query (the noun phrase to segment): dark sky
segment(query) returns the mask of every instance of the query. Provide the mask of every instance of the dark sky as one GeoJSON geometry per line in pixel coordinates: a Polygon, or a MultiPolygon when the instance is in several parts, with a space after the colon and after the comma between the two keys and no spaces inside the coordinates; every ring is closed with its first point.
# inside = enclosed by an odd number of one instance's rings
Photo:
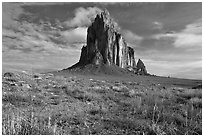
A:
{"type": "Polygon", "coordinates": [[[145,64],[149,73],[158,75],[185,78],[198,79],[202,79],[202,3],[174,3],[170,2],[162,3],[157,2],[153,3],[141,3],[137,2],[131,3],[121,3],[116,3],[3,3],[2,8],[2,59],[3,71],[14,71],[31,70],[31,69],[40,71],[61,69],[66,68],[78,61],[80,54],[81,47],[86,43],[87,28],[98,13],[105,9],[109,11],[112,18],[118,23],[121,32],[129,45],[135,49],[135,58],[137,59],[141,58],[145,64]]]}

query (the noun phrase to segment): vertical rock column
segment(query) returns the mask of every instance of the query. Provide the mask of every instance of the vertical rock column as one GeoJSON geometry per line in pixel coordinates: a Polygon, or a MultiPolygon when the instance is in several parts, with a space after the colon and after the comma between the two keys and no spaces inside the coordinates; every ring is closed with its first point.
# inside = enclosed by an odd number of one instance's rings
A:
{"type": "Polygon", "coordinates": [[[113,64],[118,66],[122,68],[127,68],[125,67],[130,66],[134,67],[135,66],[134,55],[134,51],[132,48],[128,47],[126,42],[120,33],[116,23],[112,19],[107,11],[105,11],[99,14],[98,14],[92,24],[88,27],[87,34],[87,45],[82,48],[81,56],[78,64],[84,65],[89,64],[94,64],[98,65],[100,64],[113,65],[113,64]]]}

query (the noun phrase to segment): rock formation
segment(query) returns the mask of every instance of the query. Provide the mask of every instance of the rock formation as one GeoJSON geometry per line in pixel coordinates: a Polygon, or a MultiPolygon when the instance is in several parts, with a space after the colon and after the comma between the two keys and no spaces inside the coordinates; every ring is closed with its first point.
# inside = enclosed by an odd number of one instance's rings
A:
{"type": "Polygon", "coordinates": [[[134,49],[130,47],[128,47],[128,65],[134,68],[136,67],[136,65],[134,55],[134,49]]]}
{"type": "Polygon", "coordinates": [[[82,67],[88,64],[103,65],[101,64],[112,65],[116,65],[122,68],[126,68],[131,71],[135,71],[136,67],[135,59],[134,56],[134,52],[133,48],[129,47],[128,47],[126,42],[119,31],[119,28],[116,22],[110,17],[109,13],[105,10],[96,16],[96,17],[92,24],[88,27],[87,34],[87,45],[83,46],[81,50],[81,54],[79,62],[67,69],[72,69],[78,67],[82,67]]]}
{"type": "Polygon", "coordinates": [[[140,75],[148,75],[146,68],[143,62],[141,62],[143,61],[139,59],[137,63],[136,69],[136,73],[140,75]]]}

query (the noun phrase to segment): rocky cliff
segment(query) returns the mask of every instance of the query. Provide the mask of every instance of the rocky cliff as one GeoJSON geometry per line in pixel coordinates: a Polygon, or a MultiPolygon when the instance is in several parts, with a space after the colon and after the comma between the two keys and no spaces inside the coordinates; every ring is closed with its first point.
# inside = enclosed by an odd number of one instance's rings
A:
{"type": "Polygon", "coordinates": [[[119,29],[117,25],[110,16],[108,12],[106,11],[105,11],[100,14],[97,15],[93,23],[88,27],[87,34],[87,45],[83,47],[82,46],[81,55],[79,62],[70,68],[76,67],[80,65],[93,64],[99,65],[100,64],[107,64],[109,65],[114,64],[122,68],[126,68],[127,66],[136,67],[136,65],[134,57],[134,50],[130,47],[127,46],[127,44],[122,36],[119,32],[119,29]]]}
{"type": "Polygon", "coordinates": [[[133,48],[129,47],[126,42],[125,40],[119,31],[119,28],[116,22],[112,19],[107,11],[104,11],[99,14],[96,17],[92,24],[88,27],[87,34],[87,45],[83,46],[81,50],[81,54],[79,62],[68,69],[70,69],[87,65],[87,64],[102,65],[100,64],[112,65],[116,65],[122,68],[127,68],[128,70],[136,72],[136,65],[134,56],[134,52],[133,48]]]}
{"type": "Polygon", "coordinates": [[[136,73],[140,75],[148,75],[146,68],[144,64],[141,59],[139,59],[136,66],[136,73]]]}

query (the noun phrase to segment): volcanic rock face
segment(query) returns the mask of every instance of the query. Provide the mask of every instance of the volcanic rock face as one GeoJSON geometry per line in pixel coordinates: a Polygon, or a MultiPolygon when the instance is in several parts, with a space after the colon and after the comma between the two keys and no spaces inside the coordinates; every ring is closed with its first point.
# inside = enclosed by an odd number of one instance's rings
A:
{"type": "Polygon", "coordinates": [[[87,42],[87,56],[86,63],[100,64],[101,63],[107,64],[109,65],[114,64],[120,67],[125,68],[128,64],[128,48],[126,43],[121,35],[118,31],[118,29],[114,22],[111,19],[108,12],[104,11],[99,15],[96,16],[95,20],[92,24],[88,29],[87,42]]]}
{"type": "Polygon", "coordinates": [[[134,55],[134,49],[130,47],[128,47],[128,65],[134,68],[136,67],[136,65],[134,55]]]}
{"type": "Polygon", "coordinates": [[[143,61],[139,59],[137,63],[136,69],[137,67],[136,73],[142,75],[148,75],[146,68],[143,62],[141,62],[143,61]]]}
{"type": "Polygon", "coordinates": [[[81,55],[80,59],[78,63],[71,67],[72,68],[76,66],[90,64],[97,64],[95,65],[106,64],[110,65],[114,64],[122,68],[126,68],[127,66],[136,67],[136,65],[134,57],[134,50],[130,47],[128,47],[125,41],[120,33],[119,33],[117,25],[110,17],[109,12],[105,11],[100,14],[97,15],[94,21],[88,29],[87,38],[87,45],[83,47],[82,48],[81,55]]]}
{"type": "MultiPolygon", "coordinates": [[[[87,34],[87,45],[82,47],[81,54],[81,56],[79,62],[71,67],[69,68],[71,69],[77,67],[84,66],[88,64],[92,64],[99,65],[103,64],[110,65],[116,65],[122,68],[127,68],[131,71],[137,72],[136,71],[136,65],[134,56],[134,52],[133,48],[127,46],[127,43],[119,32],[119,29],[117,25],[110,16],[108,12],[106,11],[105,11],[100,14],[97,15],[93,23],[88,27],[87,34]]],[[[142,70],[144,70],[143,68],[142,66],[142,70]]],[[[139,68],[138,71],[140,70],[139,68]]]]}

